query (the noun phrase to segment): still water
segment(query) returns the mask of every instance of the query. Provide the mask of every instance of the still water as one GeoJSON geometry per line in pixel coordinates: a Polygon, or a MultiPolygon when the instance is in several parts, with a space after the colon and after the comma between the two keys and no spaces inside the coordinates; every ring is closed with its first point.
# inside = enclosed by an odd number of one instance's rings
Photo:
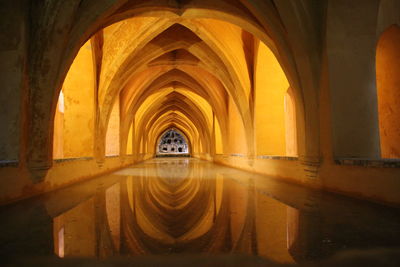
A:
{"type": "Polygon", "coordinates": [[[0,258],[13,258],[34,256],[83,257],[102,259],[118,256],[181,254],[230,254],[235,253],[258,256],[279,263],[298,263],[324,259],[340,251],[351,249],[362,249],[395,247],[400,245],[400,218],[398,210],[327,193],[322,193],[267,177],[238,170],[195,159],[180,158],[150,160],[102,177],[34,198],[1,208],[0,258]]]}

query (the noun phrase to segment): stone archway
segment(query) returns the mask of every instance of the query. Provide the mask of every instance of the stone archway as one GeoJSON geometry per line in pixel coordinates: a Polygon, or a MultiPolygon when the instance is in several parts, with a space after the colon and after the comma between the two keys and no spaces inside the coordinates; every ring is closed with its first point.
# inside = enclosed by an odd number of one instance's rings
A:
{"type": "MultiPolygon", "coordinates": [[[[52,166],[51,147],[53,119],[56,100],[63,80],[70,65],[80,46],[91,36],[100,29],[115,22],[131,17],[147,15],[176,19],[187,18],[193,19],[200,18],[218,19],[232,23],[255,35],[261,40],[269,45],[279,59],[295,92],[299,110],[299,151],[302,156],[308,158],[318,158],[319,152],[317,108],[316,79],[313,75],[316,66],[310,66],[319,60],[309,62],[302,60],[304,51],[309,51],[310,40],[309,36],[299,36],[299,33],[308,31],[298,31],[297,27],[306,27],[304,23],[294,24],[289,21],[283,25],[278,10],[262,1],[236,1],[230,5],[223,1],[209,1],[195,2],[189,1],[183,4],[179,1],[162,4],[151,1],[142,2],[110,1],[87,1],[85,6],[80,6],[79,2],[66,4],[58,1],[48,2],[44,5],[40,3],[33,4],[31,11],[35,16],[42,19],[34,22],[32,34],[42,37],[43,42],[34,43],[30,50],[32,57],[30,61],[30,88],[32,93],[30,97],[30,130],[32,138],[28,141],[29,145],[27,158],[29,169],[39,172],[45,171],[52,166]],[[296,42],[287,38],[287,31],[292,32],[296,42]],[[304,74],[301,80],[299,77],[299,71],[304,74]],[[302,87],[306,88],[303,93],[302,87]]],[[[252,103],[235,92],[230,92],[239,108],[249,139],[247,143],[250,156],[254,148],[252,129],[252,103]]],[[[286,7],[287,12],[294,12],[299,10],[297,4],[293,4],[286,7]]],[[[108,122],[106,118],[103,122],[97,116],[96,121],[103,125],[108,122]]],[[[300,19],[307,19],[307,14],[301,13],[300,19]]],[[[102,50],[99,45],[95,51],[102,50]]],[[[299,18],[299,14],[290,18],[299,18]]],[[[97,76],[97,87],[99,82],[99,76],[97,76]]],[[[100,41],[101,36],[95,36],[100,41]]]]}

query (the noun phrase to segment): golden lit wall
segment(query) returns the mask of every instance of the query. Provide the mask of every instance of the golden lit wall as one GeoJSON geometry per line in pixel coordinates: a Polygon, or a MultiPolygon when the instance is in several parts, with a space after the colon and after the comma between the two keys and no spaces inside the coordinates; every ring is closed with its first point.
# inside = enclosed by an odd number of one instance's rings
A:
{"type": "Polygon", "coordinates": [[[292,88],[289,88],[286,93],[284,98],[284,102],[285,124],[285,130],[286,152],[286,156],[296,156],[298,155],[297,150],[297,135],[296,114],[296,110],[295,101],[293,93],[292,88]]]}
{"type": "Polygon", "coordinates": [[[55,134],[54,138],[55,142],[53,151],[55,152],[53,158],[71,158],[93,156],[94,138],[94,78],[92,52],[90,41],[89,41],[83,45],[72,64],[66,77],[62,88],[63,96],[63,107],[61,108],[64,112],[60,115],[60,104],[58,105],[55,117],[55,134]]]}
{"type": "Polygon", "coordinates": [[[289,85],[285,75],[279,63],[269,48],[261,42],[259,42],[255,66],[255,116],[256,150],[257,155],[286,155],[285,132],[285,121],[284,98],[289,85]]]}
{"type": "Polygon", "coordinates": [[[376,61],[377,88],[378,92],[379,122],[381,143],[381,156],[384,158],[400,158],[400,27],[393,25],[386,30],[381,36],[377,46],[376,61]]]}

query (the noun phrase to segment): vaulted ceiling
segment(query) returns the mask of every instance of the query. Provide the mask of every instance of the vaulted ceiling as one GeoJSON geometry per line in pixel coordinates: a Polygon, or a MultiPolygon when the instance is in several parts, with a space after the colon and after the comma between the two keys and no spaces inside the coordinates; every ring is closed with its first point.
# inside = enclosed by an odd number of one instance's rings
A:
{"type": "MultiPolygon", "coordinates": [[[[170,127],[175,127],[184,132],[192,146],[200,152],[212,153],[213,129],[219,127],[221,136],[226,136],[229,127],[227,114],[230,109],[235,111],[243,126],[248,155],[254,155],[254,70],[257,45],[261,42],[268,46],[279,62],[293,90],[297,105],[299,150],[303,154],[318,154],[318,119],[316,110],[318,97],[316,93],[319,61],[318,40],[320,27],[316,23],[319,6],[308,1],[238,0],[186,0],[182,1],[152,0],[127,1],[121,0],[87,0],[83,1],[34,3],[30,7],[32,22],[30,34],[37,39],[29,47],[29,53],[33,55],[29,63],[31,116],[41,120],[31,120],[30,131],[32,137],[29,141],[28,164],[31,169],[47,169],[51,166],[52,118],[54,114],[56,100],[64,80],[73,61],[83,44],[90,40],[94,56],[94,65],[97,112],[95,120],[97,140],[104,140],[110,115],[117,97],[120,101],[122,155],[128,137],[129,127],[133,123],[135,127],[134,143],[151,147],[163,131],[170,127]]],[[[95,148],[95,158],[104,157],[104,144],[98,143],[95,148]]],[[[228,138],[222,138],[225,147],[228,138]]]]}
{"type": "Polygon", "coordinates": [[[98,95],[101,123],[101,132],[105,132],[110,114],[116,97],[120,97],[121,107],[122,137],[127,138],[132,121],[134,121],[137,134],[135,143],[139,144],[142,138],[147,138],[146,142],[153,144],[162,132],[171,127],[180,128],[188,137],[190,143],[195,144],[201,139],[202,151],[210,151],[213,121],[216,117],[224,135],[227,129],[227,110],[230,96],[237,107],[241,116],[249,122],[251,118],[244,118],[250,115],[251,83],[253,68],[255,37],[237,26],[223,21],[211,19],[196,19],[144,17],[138,17],[125,20],[114,24],[96,33],[91,39],[92,47],[96,47],[95,58],[98,68],[98,95]]]}

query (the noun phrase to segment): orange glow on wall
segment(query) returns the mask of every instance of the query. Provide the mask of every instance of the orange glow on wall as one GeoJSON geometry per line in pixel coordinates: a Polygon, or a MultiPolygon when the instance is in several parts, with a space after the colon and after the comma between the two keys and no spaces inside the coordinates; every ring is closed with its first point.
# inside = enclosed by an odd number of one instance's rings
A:
{"type": "Polygon", "coordinates": [[[255,113],[256,153],[259,155],[286,155],[285,120],[285,103],[284,99],[289,84],[285,75],[278,61],[270,49],[263,43],[259,41],[255,67],[255,113]]]}
{"type": "Polygon", "coordinates": [[[286,93],[284,98],[285,106],[285,126],[286,148],[286,156],[297,156],[297,137],[296,128],[297,130],[296,121],[296,110],[294,98],[292,88],[289,87],[289,88],[286,93]]]}
{"type": "Polygon", "coordinates": [[[381,145],[381,156],[384,158],[400,158],[400,73],[400,27],[392,24],[381,36],[377,46],[376,59],[376,73],[378,96],[379,122],[381,145]]]}
{"type": "Polygon", "coordinates": [[[94,114],[95,110],[94,95],[94,84],[93,61],[90,41],[87,41],[80,49],[71,66],[63,84],[62,90],[60,93],[55,115],[53,145],[53,158],[73,158],[93,156],[94,138],[94,114]]]}

